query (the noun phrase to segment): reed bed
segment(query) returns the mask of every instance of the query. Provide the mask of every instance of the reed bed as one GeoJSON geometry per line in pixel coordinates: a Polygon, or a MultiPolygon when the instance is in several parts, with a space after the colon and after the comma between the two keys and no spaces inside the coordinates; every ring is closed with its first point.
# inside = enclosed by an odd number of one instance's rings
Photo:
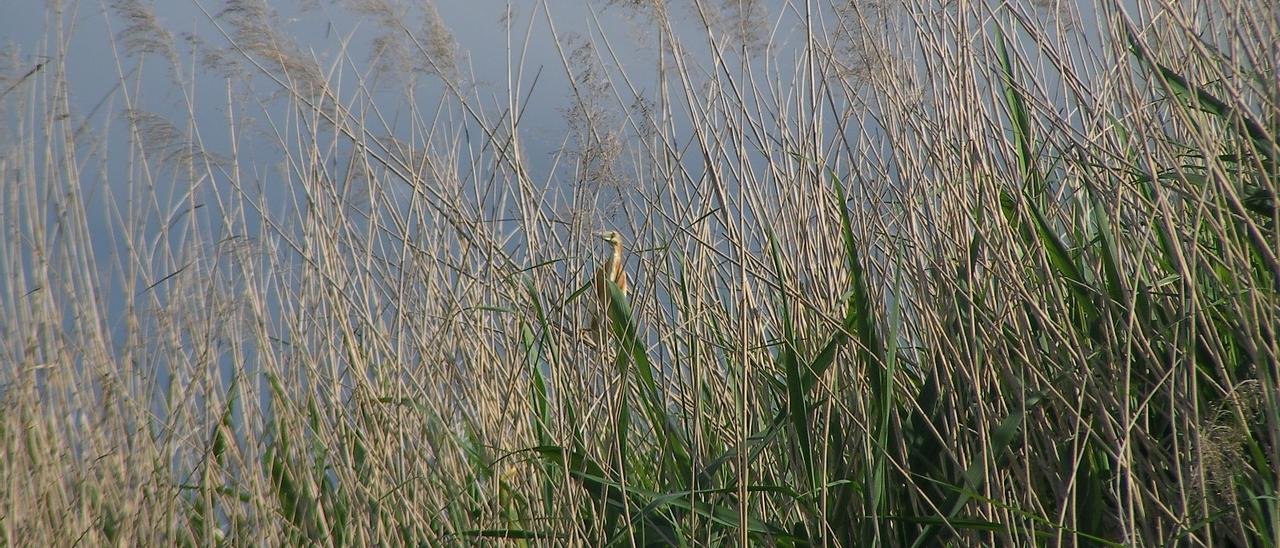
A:
{"type": "Polygon", "coordinates": [[[508,41],[506,96],[485,94],[449,27],[429,3],[341,2],[331,8],[376,31],[367,59],[342,47],[325,59],[292,41],[264,5],[247,0],[201,7],[213,41],[166,30],[142,2],[112,1],[108,22],[119,84],[104,116],[72,109],[66,60],[78,19],[52,2],[44,47],[8,56],[0,104],[6,123],[0,155],[0,543],[7,545],[825,545],[1277,545],[1280,541],[1280,394],[1278,382],[1280,122],[1280,20],[1273,2],[963,2],[591,4],[591,16],[621,13],[655,45],[653,62],[633,68],[603,24],[572,31],[557,25],[554,5],[520,6],[489,30],[508,41]],[[541,69],[570,81],[561,146],[545,170],[528,161],[530,131],[520,125],[541,69]],[[596,304],[589,276],[604,251],[590,234],[606,227],[624,234],[632,289],[596,304]],[[141,74],[168,70],[187,120],[150,112],[141,74]],[[523,66],[523,36],[537,32],[559,44],[560,67],[523,66]],[[224,96],[197,95],[199,77],[223,80],[224,96]],[[597,312],[608,317],[605,339],[584,332],[597,312]],[[195,114],[211,107],[224,114],[222,127],[195,114]]]}

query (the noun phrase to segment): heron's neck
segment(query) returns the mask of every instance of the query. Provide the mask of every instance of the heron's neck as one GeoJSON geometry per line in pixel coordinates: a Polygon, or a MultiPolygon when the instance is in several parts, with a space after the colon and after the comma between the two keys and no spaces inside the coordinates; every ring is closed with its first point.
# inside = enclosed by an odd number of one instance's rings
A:
{"type": "Polygon", "coordinates": [[[622,246],[619,244],[615,244],[612,251],[612,255],[609,261],[610,270],[619,270],[622,266],[622,246]]]}

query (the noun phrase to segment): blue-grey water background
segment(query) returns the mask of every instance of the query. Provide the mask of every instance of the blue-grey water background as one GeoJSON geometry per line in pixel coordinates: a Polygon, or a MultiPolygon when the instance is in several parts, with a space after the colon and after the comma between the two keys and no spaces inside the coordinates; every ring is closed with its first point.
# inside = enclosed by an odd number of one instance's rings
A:
{"type": "MultiPolygon", "coordinates": [[[[166,288],[188,269],[216,270],[222,255],[211,248],[200,254],[214,263],[195,265],[159,260],[175,270],[128,275],[138,243],[171,247],[142,250],[157,256],[190,256],[189,244],[213,246],[236,239],[267,241],[275,230],[295,231],[306,216],[295,178],[282,163],[298,150],[281,150],[291,139],[272,132],[295,106],[277,83],[239,58],[241,73],[222,72],[208,62],[209,53],[237,56],[228,46],[235,39],[223,1],[99,2],[15,0],[0,5],[0,44],[13,75],[38,66],[33,77],[18,81],[12,91],[49,94],[53,71],[63,71],[78,170],[76,182],[36,172],[31,180],[50,196],[76,188],[83,203],[98,285],[94,290],[109,349],[123,355],[132,329],[158,333],[161,316],[129,306],[191,308],[166,288]],[[135,151],[151,148],[152,161],[182,153],[184,146],[164,139],[193,141],[202,154],[233,160],[242,188],[233,188],[226,164],[194,179],[158,163],[140,170],[135,151]],[[262,209],[229,228],[222,220],[221,202],[243,191],[262,209]],[[148,26],[139,27],[126,12],[143,8],[148,26]],[[280,228],[263,227],[263,217],[284,221],[280,228]],[[154,143],[155,131],[171,130],[154,143]],[[134,316],[144,325],[129,326],[134,316]],[[141,115],[150,122],[135,125],[141,115]]],[[[575,100],[567,58],[586,43],[609,52],[601,56],[611,79],[624,72],[640,96],[652,98],[658,91],[659,34],[646,14],[623,3],[553,0],[549,2],[447,1],[432,4],[456,45],[456,63],[468,97],[494,115],[513,92],[523,102],[518,127],[524,170],[546,193],[542,206],[561,219],[586,206],[594,228],[618,227],[645,214],[643,201],[624,188],[608,189],[613,195],[588,197],[576,192],[575,170],[562,152],[576,146],[568,119],[575,100]]],[[[316,61],[343,103],[366,92],[365,104],[376,104],[384,136],[409,141],[415,125],[439,116],[445,125],[463,128],[462,150],[489,147],[489,139],[447,96],[442,79],[416,74],[413,95],[405,95],[403,83],[380,74],[372,91],[360,88],[369,77],[377,38],[387,32],[385,21],[349,8],[358,2],[268,2],[271,30],[293,42],[292,50],[316,61]]],[[[754,3],[752,32],[769,41],[775,63],[793,63],[806,38],[799,12],[777,1],[754,3]]],[[[716,78],[705,29],[694,5],[672,6],[671,31],[693,64],[692,73],[708,80],[716,78]]],[[[527,255],[507,197],[490,195],[473,210],[493,233],[505,235],[504,251],[521,266],[536,264],[546,259],[527,255]]],[[[128,369],[149,378],[131,381],[160,389],[144,389],[157,416],[163,416],[174,391],[162,388],[190,381],[171,376],[182,364],[138,363],[128,369]]],[[[216,359],[224,387],[268,349],[251,342],[238,355],[223,348],[216,359]]],[[[61,327],[73,340],[83,335],[81,304],[59,297],[61,327]]],[[[58,287],[11,287],[17,281],[39,279],[31,273],[0,272],[0,291],[29,296],[58,287]]],[[[285,314],[281,295],[273,290],[264,295],[273,325],[285,314]]],[[[6,124],[43,118],[25,109],[1,113],[6,124]]],[[[675,111],[671,121],[677,133],[688,134],[688,112],[675,111]]],[[[300,259],[296,254],[282,254],[273,268],[286,269],[300,259]]],[[[336,139],[338,155],[349,154],[351,143],[336,139]]],[[[407,205],[411,194],[406,185],[394,187],[407,205]]],[[[407,14],[420,17],[423,7],[409,2],[407,14]]],[[[701,171],[699,156],[689,154],[692,171],[701,171]]],[[[34,151],[62,145],[53,142],[34,144],[34,151]]],[[[51,199],[45,220],[58,217],[51,199]]],[[[31,268],[39,262],[25,256],[19,263],[31,268]]],[[[420,235],[435,227],[417,226],[410,230],[420,235]]],[[[471,170],[484,167],[462,165],[463,181],[471,170]]],[[[185,310],[189,315],[218,314],[211,311],[185,310]]],[[[590,262],[588,248],[578,265],[590,262]]],[[[37,104],[58,109],[56,101],[37,104]]]]}
{"type": "MultiPolygon", "coordinates": [[[[225,157],[232,155],[229,114],[254,110],[227,108],[243,100],[262,111],[258,119],[238,121],[236,127],[252,128],[238,134],[237,168],[273,218],[300,219],[289,177],[282,175],[280,137],[264,130],[264,118],[287,111],[289,103],[260,72],[242,75],[253,81],[251,94],[241,93],[246,82],[228,82],[227,74],[209,69],[202,56],[228,46],[223,1],[139,2],[154,15],[155,27],[170,34],[151,37],[174,45],[175,58],[130,47],[130,22],[120,13],[129,2],[53,2],[14,0],[0,5],[0,44],[16,69],[39,66],[53,71],[54,40],[66,38],[65,69],[71,118],[84,132],[76,153],[83,159],[80,177],[94,257],[103,270],[101,294],[109,334],[120,339],[126,328],[121,318],[128,298],[165,282],[166,273],[153,272],[134,287],[123,287],[117,261],[128,253],[119,236],[121,208],[140,179],[130,171],[132,133],[126,111],[145,112],[173,123],[182,135],[194,129],[204,152],[225,157]]],[[[661,86],[657,69],[662,54],[653,20],[624,2],[551,0],[544,2],[442,1],[432,4],[457,45],[457,65],[469,97],[497,112],[512,92],[524,102],[518,129],[523,151],[521,160],[531,179],[549,191],[542,206],[560,214],[581,205],[574,193],[574,170],[556,156],[573,143],[568,114],[575,99],[564,57],[586,42],[617,56],[618,66],[604,66],[612,78],[625,73],[642,98],[652,98],[661,86]],[[519,73],[519,89],[509,90],[510,80],[519,73]]],[[[296,42],[297,50],[316,60],[343,101],[365,91],[354,83],[367,76],[376,38],[387,30],[376,17],[353,12],[344,2],[314,1],[269,2],[274,31],[296,42]]],[[[726,52],[768,59],[784,75],[805,47],[805,11],[830,9],[828,3],[771,1],[740,3],[754,8],[733,15],[750,18],[749,32],[768,49],[726,52]]],[[[169,212],[167,218],[148,218],[145,231],[162,231],[166,223],[188,214],[201,216],[211,244],[235,236],[264,237],[264,229],[252,217],[241,228],[250,234],[222,233],[212,208],[194,211],[189,204],[212,205],[219,195],[238,192],[215,174],[214,180],[194,182],[175,176],[153,182],[159,210],[169,212]],[[186,187],[197,187],[198,196],[188,195],[186,187]]],[[[413,114],[430,122],[446,91],[439,78],[418,75],[414,95],[406,96],[394,81],[368,92],[389,137],[408,139],[413,114]]],[[[717,68],[708,45],[708,33],[694,5],[672,4],[671,32],[691,62],[693,76],[714,80],[717,68]]],[[[493,200],[476,204],[476,212],[496,233],[514,235],[503,244],[512,258],[528,266],[545,258],[523,256],[521,239],[506,202],[493,200]]],[[[591,210],[593,227],[612,228],[647,214],[644,203],[623,188],[598,200],[621,203],[591,210]]],[[[867,113],[855,138],[875,140],[878,135],[874,111],[867,113]]],[[[471,122],[453,105],[442,110],[445,122],[467,127],[471,122]]],[[[688,133],[689,113],[676,110],[671,121],[677,135],[688,133]]],[[[1096,32],[1087,25],[1071,29],[1084,43],[1098,44],[1096,32]]],[[[483,147],[488,138],[477,131],[465,133],[468,147],[483,147]]],[[[688,171],[698,174],[700,157],[690,153],[688,171]]],[[[12,273],[0,273],[0,284],[12,284],[12,273]]],[[[25,113],[5,112],[6,123],[25,113]]],[[[37,184],[61,184],[36,176],[37,184]]],[[[713,10],[736,3],[709,3],[713,10]]],[[[1092,21],[1093,13],[1083,13],[1079,20],[1092,21]]],[[[888,143],[872,143],[871,149],[884,149],[888,143]]],[[[620,97],[621,104],[637,98],[620,97]]]]}

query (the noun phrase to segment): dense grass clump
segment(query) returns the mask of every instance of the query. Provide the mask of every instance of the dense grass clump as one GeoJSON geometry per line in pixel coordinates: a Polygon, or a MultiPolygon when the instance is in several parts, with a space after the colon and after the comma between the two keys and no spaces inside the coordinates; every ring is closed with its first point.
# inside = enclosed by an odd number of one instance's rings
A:
{"type": "Polygon", "coordinates": [[[0,144],[0,545],[522,544],[623,545],[1280,545],[1280,237],[1280,92],[1275,45],[1280,28],[1273,1],[1086,3],[1057,11],[1027,3],[620,3],[591,10],[591,28],[567,32],[552,5],[508,13],[492,30],[509,41],[505,97],[471,70],[451,28],[435,9],[367,1],[325,5],[340,32],[372,31],[365,59],[345,37],[330,59],[304,52],[263,4],[238,0],[204,12],[207,33],[170,34],[141,2],[113,1],[108,19],[119,81],[102,113],[73,109],[66,60],[75,22],[54,2],[44,49],[10,55],[0,96],[6,126],[0,144]],[[550,162],[529,161],[530,131],[521,125],[540,78],[564,80],[563,134],[550,162]],[[589,234],[606,227],[625,235],[632,289],[596,303],[589,276],[603,250],[589,234]],[[148,109],[147,75],[159,71],[173,84],[184,122],[148,109]],[[535,35],[554,44],[563,67],[524,66],[525,43],[535,35]],[[628,38],[653,47],[652,64],[619,58],[628,38]],[[618,37],[600,17],[624,18],[637,32],[618,37]],[[597,313],[608,319],[604,339],[588,328],[597,313]]]}

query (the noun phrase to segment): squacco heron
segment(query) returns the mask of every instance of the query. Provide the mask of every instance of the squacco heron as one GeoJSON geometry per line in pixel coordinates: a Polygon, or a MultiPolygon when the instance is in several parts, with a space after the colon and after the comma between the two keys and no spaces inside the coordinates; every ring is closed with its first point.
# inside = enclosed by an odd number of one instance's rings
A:
{"type": "Polygon", "coordinates": [[[595,271],[594,278],[594,287],[596,295],[597,309],[590,331],[598,334],[602,342],[608,330],[608,310],[610,299],[609,282],[616,284],[625,296],[628,292],[628,278],[623,266],[623,252],[622,237],[618,232],[610,230],[597,233],[600,238],[611,245],[610,252],[604,264],[595,271]]]}

